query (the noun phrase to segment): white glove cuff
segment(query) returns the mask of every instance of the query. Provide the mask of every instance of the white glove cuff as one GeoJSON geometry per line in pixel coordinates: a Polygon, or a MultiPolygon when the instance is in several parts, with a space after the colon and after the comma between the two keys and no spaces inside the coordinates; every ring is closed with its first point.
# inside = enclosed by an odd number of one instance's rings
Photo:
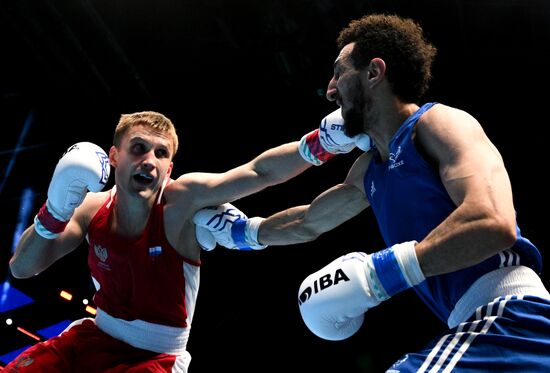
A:
{"type": "Polygon", "coordinates": [[[38,218],[37,214],[34,218],[34,228],[37,233],[44,238],[49,239],[54,239],[58,237],[59,237],[60,233],[54,233],[45,228],[38,218]]]}
{"type": "Polygon", "coordinates": [[[52,207],[49,200],[44,204],[34,218],[34,228],[37,233],[41,236],[47,239],[54,239],[58,237],[62,231],[63,232],[68,222],[68,219],[64,219],[58,214],[55,211],[52,207]]]}
{"type": "Polygon", "coordinates": [[[266,248],[269,245],[262,245],[258,240],[258,233],[261,223],[266,219],[261,217],[254,217],[247,220],[245,230],[245,236],[246,240],[250,245],[253,249],[258,250],[266,248]]]}
{"type": "Polygon", "coordinates": [[[417,243],[417,241],[409,241],[401,244],[397,244],[393,246],[396,259],[403,275],[408,283],[411,287],[416,285],[420,283],[426,279],[421,269],[416,255],[415,246],[417,243]]]}

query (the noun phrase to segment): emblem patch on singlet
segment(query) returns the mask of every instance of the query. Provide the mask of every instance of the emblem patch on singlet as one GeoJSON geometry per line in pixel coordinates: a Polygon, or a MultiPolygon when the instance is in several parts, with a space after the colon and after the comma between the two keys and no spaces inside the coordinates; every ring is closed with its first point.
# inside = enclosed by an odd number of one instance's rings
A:
{"type": "Polygon", "coordinates": [[[101,246],[96,244],[95,246],[94,244],[94,251],[97,257],[103,262],[105,262],[108,256],[108,252],[107,249],[101,246]]]}
{"type": "Polygon", "coordinates": [[[100,260],[97,265],[101,268],[109,271],[111,270],[110,266],[106,262],[106,261],[108,257],[108,252],[107,248],[100,246],[102,245],[94,244],[94,251],[98,259],[100,260]]]}
{"type": "Polygon", "coordinates": [[[389,157],[390,163],[388,167],[389,169],[393,169],[401,166],[405,163],[404,162],[403,160],[398,160],[398,159],[401,154],[402,150],[400,145],[395,153],[390,153],[389,157]]]}

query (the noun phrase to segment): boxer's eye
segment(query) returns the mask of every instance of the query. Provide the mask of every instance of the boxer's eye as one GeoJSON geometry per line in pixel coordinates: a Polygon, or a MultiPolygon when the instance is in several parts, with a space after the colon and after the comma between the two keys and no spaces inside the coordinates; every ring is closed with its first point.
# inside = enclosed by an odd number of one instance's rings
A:
{"type": "Polygon", "coordinates": [[[138,143],[131,145],[131,153],[135,155],[141,155],[145,153],[146,152],[146,148],[143,144],[139,143],[138,143]]]}
{"type": "Polygon", "coordinates": [[[168,157],[168,151],[166,149],[162,148],[161,149],[157,149],[155,152],[155,156],[158,158],[164,158],[168,157]]]}

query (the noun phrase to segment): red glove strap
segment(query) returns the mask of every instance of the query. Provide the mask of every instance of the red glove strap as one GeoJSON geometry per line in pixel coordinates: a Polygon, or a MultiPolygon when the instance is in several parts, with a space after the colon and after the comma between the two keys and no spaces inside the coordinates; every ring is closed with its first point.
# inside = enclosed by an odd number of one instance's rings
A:
{"type": "Polygon", "coordinates": [[[61,221],[55,218],[49,211],[45,202],[37,214],[37,218],[43,226],[46,229],[52,233],[57,234],[63,232],[68,222],[69,221],[61,221]]]}
{"type": "Polygon", "coordinates": [[[321,161],[324,162],[323,163],[336,156],[336,154],[333,154],[325,150],[322,146],[319,139],[319,128],[307,134],[306,137],[306,142],[311,153],[321,161]]]}

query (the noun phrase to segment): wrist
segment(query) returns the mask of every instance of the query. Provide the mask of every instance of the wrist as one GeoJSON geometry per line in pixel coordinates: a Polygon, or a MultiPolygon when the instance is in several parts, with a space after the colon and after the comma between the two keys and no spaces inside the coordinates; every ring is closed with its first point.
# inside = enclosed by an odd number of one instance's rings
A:
{"type": "Polygon", "coordinates": [[[269,245],[264,245],[259,242],[258,238],[258,234],[261,223],[265,220],[265,218],[259,217],[253,217],[248,220],[246,225],[245,234],[247,238],[248,241],[252,243],[256,246],[261,247],[262,249],[268,246],[269,245]]]}
{"type": "Polygon", "coordinates": [[[405,279],[410,287],[414,286],[424,281],[425,277],[422,271],[416,255],[416,251],[415,247],[418,242],[416,241],[411,241],[393,245],[392,247],[396,256],[397,261],[405,279]]]}
{"type": "Polygon", "coordinates": [[[34,227],[36,232],[41,236],[47,239],[54,239],[58,237],[64,230],[69,220],[65,220],[58,214],[57,214],[49,202],[49,200],[47,200],[40,209],[36,215],[34,219],[34,227]]]}
{"type": "Polygon", "coordinates": [[[231,230],[231,235],[234,242],[239,249],[244,250],[259,250],[263,249],[267,247],[267,245],[263,245],[259,243],[258,238],[258,233],[259,227],[263,220],[266,219],[259,217],[254,217],[250,219],[238,219],[237,221],[233,222],[233,226],[231,230]]]}
{"type": "Polygon", "coordinates": [[[425,277],[422,272],[416,255],[415,248],[416,241],[410,241],[394,245],[371,255],[372,268],[375,272],[370,272],[376,287],[380,288],[377,294],[383,300],[389,298],[395,294],[414,286],[425,280],[425,277]]]}
{"type": "Polygon", "coordinates": [[[303,159],[310,163],[317,166],[321,165],[330,159],[336,156],[336,154],[331,153],[324,149],[320,141],[319,132],[319,128],[304,135],[301,139],[299,145],[299,152],[303,159]]]}

